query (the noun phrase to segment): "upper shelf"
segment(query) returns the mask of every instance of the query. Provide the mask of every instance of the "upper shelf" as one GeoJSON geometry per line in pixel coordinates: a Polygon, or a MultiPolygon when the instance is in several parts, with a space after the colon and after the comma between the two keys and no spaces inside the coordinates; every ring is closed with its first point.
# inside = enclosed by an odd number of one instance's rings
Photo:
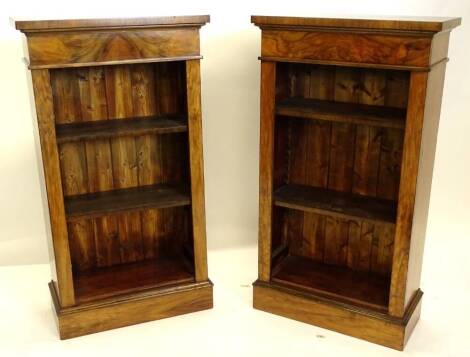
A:
{"type": "Polygon", "coordinates": [[[86,218],[90,218],[107,215],[151,208],[165,208],[183,206],[189,205],[191,200],[189,190],[184,187],[165,184],[152,185],[113,190],[111,191],[101,192],[71,196],[65,197],[65,209],[68,222],[69,221],[86,218]]]}
{"type": "Polygon", "coordinates": [[[337,216],[342,218],[367,220],[392,223],[396,222],[396,204],[394,201],[371,197],[350,194],[316,187],[292,184],[288,184],[281,187],[274,192],[274,204],[277,206],[333,216],[337,216]]]}
{"type": "Polygon", "coordinates": [[[56,126],[56,134],[58,143],[70,142],[82,140],[92,140],[123,136],[137,136],[147,134],[162,134],[184,132],[188,130],[187,120],[182,117],[147,117],[143,118],[118,119],[82,122],[70,124],[60,124],[56,126]]]}
{"type": "Polygon", "coordinates": [[[276,104],[276,114],[280,115],[312,119],[332,121],[348,123],[361,124],[383,127],[404,129],[406,117],[406,109],[361,104],[330,101],[304,98],[288,98],[276,104]]]}

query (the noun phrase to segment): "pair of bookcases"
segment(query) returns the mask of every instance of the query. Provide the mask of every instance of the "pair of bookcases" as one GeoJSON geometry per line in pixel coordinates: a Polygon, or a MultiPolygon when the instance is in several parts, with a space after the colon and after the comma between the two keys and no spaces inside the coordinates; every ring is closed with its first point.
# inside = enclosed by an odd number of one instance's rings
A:
{"type": "MultiPolygon", "coordinates": [[[[251,20],[262,29],[259,279],[254,285],[254,307],[315,324],[401,350],[419,316],[421,296],[419,280],[430,185],[449,34],[461,19],[348,20],[340,19],[283,18],[255,16],[251,20]]],[[[62,339],[212,307],[212,283],[208,280],[205,230],[199,64],[199,28],[209,20],[208,15],[164,18],[16,22],[16,27],[26,34],[44,171],[45,201],[48,206],[54,277],[50,287],[62,339]]]]}

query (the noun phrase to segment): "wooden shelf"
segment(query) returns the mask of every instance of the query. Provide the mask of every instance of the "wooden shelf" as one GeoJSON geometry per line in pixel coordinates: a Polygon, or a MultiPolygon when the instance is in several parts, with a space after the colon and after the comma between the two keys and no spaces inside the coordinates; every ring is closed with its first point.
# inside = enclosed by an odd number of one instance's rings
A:
{"type": "Polygon", "coordinates": [[[381,127],[396,128],[403,129],[405,125],[406,113],[406,109],[360,104],[302,98],[288,98],[276,104],[276,114],[285,116],[321,120],[377,126],[381,127]]]}
{"type": "Polygon", "coordinates": [[[65,197],[65,209],[68,221],[85,218],[91,218],[99,216],[144,209],[149,208],[164,208],[190,205],[190,195],[187,187],[163,184],[152,185],[136,187],[89,194],[71,196],[65,197]]]}
{"type": "Polygon", "coordinates": [[[276,206],[323,214],[345,218],[358,218],[362,220],[368,220],[384,222],[395,223],[396,219],[396,203],[393,201],[376,198],[350,194],[326,189],[309,186],[290,184],[281,187],[274,192],[274,203],[276,206]]]}
{"type": "Polygon", "coordinates": [[[184,132],[188,130],[187,122],[186,118],[173,116],[159,117],[146,117],[122,119],[118,119],[94,121],[83,122],[68,124],[61,124],[56,126],[57,143],[72,142],[82,140],[92,140],[123,136],[137,136],[147,134],[162,134],[184,132]]]}
{"type": "Polygon", "coordinates": [[[74,278],[74,282],[76,297],[79,303],[82,303],[114,296],[124,294],[165,286],[190,282],[194,282],[194,275],[188,270],[188,265],[182,257],[173,257],[158,258],[158,259],[125,264],[104,268],[96,269],[76,274],[74,278]]]}
{"type": "Polygon", "coordinates": [[[348,268],[328,265],[303,257],[290,255],[283,260],[280,264],[273,272],[272,281],[288,285],[292,287],[319,293],[336,299],[342,301],[379,310],[385,312],[388,310],[390,278],[378,275],[378,274],[355,271],[348,268]]]}

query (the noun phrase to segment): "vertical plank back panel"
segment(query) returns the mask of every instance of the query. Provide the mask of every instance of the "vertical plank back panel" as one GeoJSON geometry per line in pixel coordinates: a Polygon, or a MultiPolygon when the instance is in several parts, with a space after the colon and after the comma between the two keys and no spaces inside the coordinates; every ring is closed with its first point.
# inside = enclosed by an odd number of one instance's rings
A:
{"type": "MultiPolygon", "coordinates": [[[[169,63],[159,63],[155,65],[156,102],[157,114],[187,114],[186,101],[185,75],[186,71],[184,62],[178,63],[167,62],[169,63]]],[[[185,184],[189,181],[188,138],[187,134],[183,133],[182,134],[162,135],[157,138],[157,145],[156,149],[160,156],[158,159],[160,164],[160,182],[171,183],[180,183],[185,184]]],[[[174,235],[172,239],[164,238],[167,236],[162,233],[159,238],[165,241],[156,244],[163,250],[170,250],[181,249],[181,246],[189,239],[188,232],[181,234],[175,232],[175,227],[182,228],[186,219],[187,211],[183,210],[167,209],[158,210],[157,222],[158,220],[157,230],[162,232],[171,231],[174,235]],[[170,224],[175,226],[170,228],[170,224]]]]}
{"type": "MultiPolygon", "coordinates": [[[[72,71],[60,69],[52,72],[51,81],[54,103],[55,120],[57,124],[82,122],[83,117],[87,117],[88,111],[81,103],[90,101],[88,81],[88,76],[86,70],[72,71]]],[[[83,194],[88,193],[88,179],[86,149],[85,143],[81,142],[62,143],[59,147],[63,191],[65,196],[83,194]]],[[[91,220],[80,220],[76,222],[68,223],[68,227],[71,259],[74,269],[81,271],[89,269],[95,266],[96,254],[93,227],[91,220]]]]}
{"type": "MultiPolygon", "coordinates": [[[[137,117],[147,117],[153,115],[160,114],[157,110],[157,98],[156,87],[155,66],[138,64],[131,67],[131,81],[133,108],[133,115],[137,117]]],[[[138,172],[138,185],[148,185],[158,182],[162,182],[162,176],[161,153],[160,138],[155,135],[144,135],[135,138],[138,172]]],[[[161,221],[159,216],[160,210],[149,209],[141,212],[140,215],[142,228],[143,254],[143,258],[151,258],[155,257],[158,246],[158,237],[159,233],[158,226],[161,221]]]]}
{"type": "MultiPolygon", "coordinates": [[[[309,119],[279,118],[276,123],[275,148],[275,187],[281,186],[284,166],[288,166],[287,179],[288,183],[322,187],[362,195],[396,200],[399,185],[403,130],[383,128],[360,124],[334,123],[309,119]],[[281,130],[286,121],[290,129],[286,134],[281,130]],[[288,162],[283,161],[282,151],[288,153],[288,162]],[[287,136],[289,145],[287,149],[282,143],[287,136]]],[[[325,216],[305,212],[302,217],[291,213],[279,216],[286,221],[285,226],[292,230],[295,225],[295,234],[289,232],[285,237],[290,243],[290,252],[336,265],[345,265],[354,270],[370,271],[389,276],[391,271],[391,252],[393,248],[393,238],[388,225],[358,220],[336,219],[327,220],[325,216]]],[[[405,72],[370,69],[344,68],[330,66],[290,64],[277,64],[278,75],[276,92],[278,96],[298,97],[348,102],[379,106],[406,107],[407,89],[409,74],[405,72]]]]}
{"type": "MultiPolygon", "coordinates": [[[[57,99],[55,107],[57,125],[111,119],[128,120],[138,117],[144,118],[162,114],[186,114],[184,63],[143,64],[59,69],[53,71],[52,82],[54,94],[57,99]]],[[[61,169],[64,180],[64,193],[68,196],[165,182],[186,184],[189,178],[189,171],[187,138],[186,134],[168,134],[91,140],[60,144],[61,169]]],[[[169,223],[164,214],[174,214],[166,210],[145,210],[138,214],[126,214],[106,216],[69,223],[73,266],[79,271],[154,257],[160,245],[156,241],[169,223]],[[140,221],[142,238],[137,234],[140,221]]],[[[176,212],[175,226],[184,226],[186,218],[181,210],[176,212]]],[[[189,239],[187,233],[182,233],[172,240],[175,249],[182,244],[181,240],[189,239]]]]}
{"type": "MultiPolygon", "coordinates": [[[[106,90],[108,109],[109,118],[116,119],[126,120],[134,115],[132,96],[131,67],[126,65],[109,67],[105,68],[106,90]]],[[[113,165],[113,184],[114,188],[119,189],[138,186],[138,170],[137,157],[134,137],[119,137],[110,139],[113,165]]],[[[126,213],[118,216],[118,226],[121,262],[130,262],[143,259],[143,244],[141,234],[141,226],[140,213],[126,213]]]]}
{"type": "MultiPolygon", "coordinates": [[[[328,183],[328,188],[339,191],[346,192],[351,192],[353,185],[354,152],[355,142],[356,126],[346,123],[331,123],[329,162],[328,183]]],[[[348,264],[348,252],[350,225],[350,221],[345,219],[330,217],[325,218],[325,242],[324,263],[343,266],[348,264]]],[[[337,67],[335,71],[334,94],[334,100],[338,101],[353,102],[358,102],[360,97],[360,72],[354,69],[337,67]]],[[[357,246],[352,236],[351,243],[352,246],[357,246]]],[[[358,250],[362,249],[359,245],[358,250]]]]}
{"type": "MultiPolygon", "coordinates": [[[[377,192],[377,183],[380,154],[381,141],[383,134],[383,130],[379,128],[363,125],[357,125],[356,131],[354,161],[354,172],[352,188],[352,193],[372,196],[376,196],[377,192]]],[[[361,81],[358,86],[360,90],[359,95],[359,102],[363,104],[383,106],[385,102],[385,93],[386,77],[384,71],[378,71],[370,70],[361,72],[361,81]]]]}
{"type": "MultiPolygon", "coordinates": [[[[111,144],[109,139],[102,139],[85,143],[88,173],[89,192],[107,191],[114,188],[113,170],[111,144]]],[[[118,221],[116,216],[106,216],[96,218],[92,220],[93,224],[96,250],[96,267],[102,267],[110,266],[121,263],[118,228],[118,221]]],[[[88,94],[86,93],[84,85],[81,91],[82,113],[87,113],[83,120],[91,121],[104,120],[109,119],[106,89],[105,69],[102,67],[91,67],[87,69],[88,73],[88,94]]]]}
{"type": "MultiPolygon", "coordinates": [[[[319,121],[309,120],[305,122],[305,130],[307,138],[307,153],[305,169],[305,184],[317,187],[326,188],[328,185],[328,181],[330,158],[331,123],[319,121]]],[[[313,258],[314,260],[323,261],[325,256],[326,217],[317,214],[304,212],[303,219],[302,240],[303,244],[301,255],[313,258]]],[[[335,69],[322,66],[308,66],[310,81],[310,86],[304,94],[307,98],[326,100],[330,100],[334,99],[335,78],[335,69]]]]}

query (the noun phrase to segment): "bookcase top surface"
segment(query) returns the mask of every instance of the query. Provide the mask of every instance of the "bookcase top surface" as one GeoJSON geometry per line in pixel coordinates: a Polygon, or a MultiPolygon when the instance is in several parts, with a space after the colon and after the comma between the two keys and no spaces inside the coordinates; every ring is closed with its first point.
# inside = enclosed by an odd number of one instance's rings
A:
{"type": "Polygon", "coordinates": [[[458,17],[415,17],[399,16],[395,17],[381,16],[347,18],[305,17],[292,17],[264,16],[252,15],[251,22],[260,27],[268,26],[271,27],[293,27],[330,28],[340,28],[354,30],[362,29],[373,30],[396,31],[438,32],[450,30],[460,25],[462,19],[458,17]]]}
{"type": "Polygon", "coordinates": [[[202,26],[210,21],[210,15],[196,15],[192,16],[176,16],[154,17],[122,18],[71,19],[53,20],[19,20],[11,19],[13,26],[18,30],[24,32],[47,31],[85,30],[89,29],[124,28],[157,27],[186,26],[202,26]]]}

